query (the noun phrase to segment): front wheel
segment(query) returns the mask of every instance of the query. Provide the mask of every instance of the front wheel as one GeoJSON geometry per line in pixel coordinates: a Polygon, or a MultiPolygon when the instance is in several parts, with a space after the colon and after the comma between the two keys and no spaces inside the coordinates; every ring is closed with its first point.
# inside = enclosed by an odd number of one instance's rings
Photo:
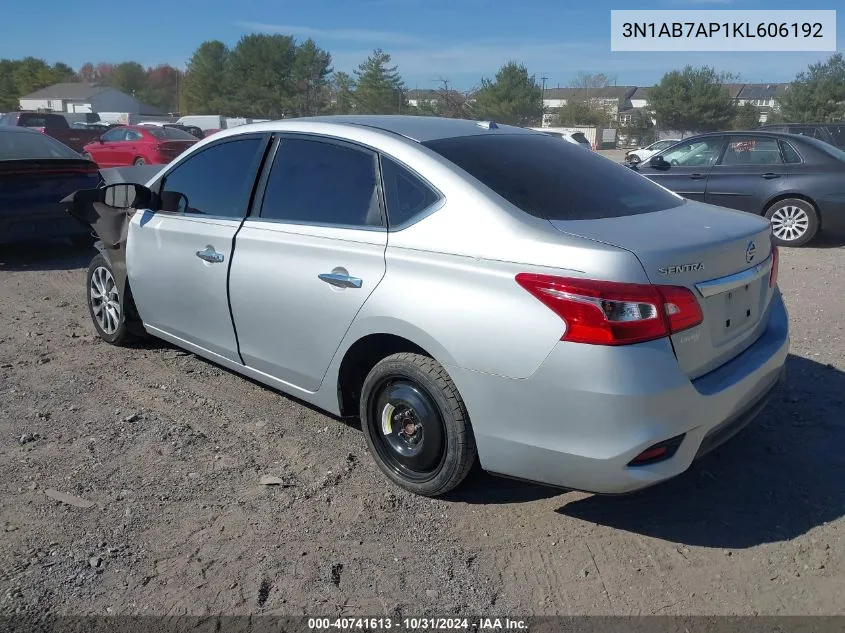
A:
{"type": "Polygon", "coordinates": [[[818,217],[813,205],[803,199],[786,199],[775,202],[765,210],[765,217],[770,220],[775,243],[780,246],[791,246],[795,247],[802,246],[810,241],[818,231],[819,225],[818,217]]]}
{"type": "Polygon", "coordinates": [[[639,156],[635,154],[631,154],[633,155],[628,156],[628,162],[631,164],[635,165],[641,162],[641,160],[639,156]]]}
{"type": "Polygon", "coordinates": [[[361,393],[360,416],[368,447],[378,466],[390,480],[408,491],[425,496],[437,496],[447,493],[463,481],[476,460],[476,447],[465,405],[453,382],[441,365],[429,357],[411,353],[400,353],[389,356],[376,364],[365,380],[361,393]]]}
{"type": "Polygon", "coordinates": [[[87,301],[91,318],[98,336],[105,341],[113,345],[120,346],[127,344],[132,338],[128,328],[118,289],[111,266],[102,255],[98,254],[90,262],[87,273],[87,301]]]}

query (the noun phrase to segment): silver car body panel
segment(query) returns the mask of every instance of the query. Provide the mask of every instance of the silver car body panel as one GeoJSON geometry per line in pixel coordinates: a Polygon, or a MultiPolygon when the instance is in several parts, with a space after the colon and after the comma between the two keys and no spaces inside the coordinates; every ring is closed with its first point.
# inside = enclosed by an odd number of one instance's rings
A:
{"type": "Polygon", "coordinates": [[[193,146],[165,169],[164,173],[210,143],[252,132],[307,134],[342,139],[388,155],[435,185],[443,196],[435,211],[398,231],[363,230],[270,222],[251,217],[243,221],[185,218],[143,210],[132,217],[127,246],[128,277],[140,316],[149,332],[330,412],[341,413],[337,390],[341,363],[349,348],[366,336],[386,334],[401,337],[426,350],[448,370],[464,398],[473,426],[482,466],[491,471],[563,486],[603,492],[626,492],[686,470],[706,433],[755,401],[781,374],[789,343],[786,312],[778,291],[768,286],[769,267],[759,276],[742,272],[770,259],[768,224],[760,218],[690,202],[666,211],[621,218],[550,223],[522,212],[450,162],[414,140],[481,134],[542,134],[517,128],[491,128],[468,122],[409,117],[331,117],[252,124],[221,132],[193,146]],[[513,278],[521,271],[622,282],[682,284],[698,294],[706,318],[699,327],[663,339],[617,348],[560,341],[565,326],[559,317],[520,287],[513,278]],[[759,303],[735,337],[714,326],[725,316],[724,298],[732,275],[746,274],[759,303]],[[684,433],[687,437],[675,457],[651,466],[627,467],[629,460],[651,444],[684,433]],[[336,272],[362,280],[360,287],[337,287],[318,277],[336,272]],[[194,254],[210,246],[228,262],[235,248],[228,282],[225,263],[208,263],[194,254]],[[702,267],[664,276],[659,269],[701,261],[702,267]],[[746,263],[744,250],[756,240],[756,262],[746,263]]]}

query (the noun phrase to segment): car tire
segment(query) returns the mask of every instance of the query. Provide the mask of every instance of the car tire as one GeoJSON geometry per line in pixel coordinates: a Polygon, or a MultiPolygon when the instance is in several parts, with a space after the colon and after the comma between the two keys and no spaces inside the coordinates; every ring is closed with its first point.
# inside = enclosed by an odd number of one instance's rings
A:
{"type": "Polygon", "coordinates": [[[430,497],[442,495],[457,487],[465,478],[476,461],[477,451],[466,407],[456,387],[444,368],[432,358],[415,353],[399,353],[387,357],[376,364],[365,379],[360,399],[360,418],[368,447],[378,466],[391,481],[408,491],[430,497]]]}
{"type": "Polygon", "coordinates": [[[805,200],[794,198],[787,198],[771,204],[764,213],[765,217],[771,222],[774,241],[778,246],[797,247],[807,244],[816,234],[819,228],[819,222],[817,213],[813,205],[805,200]]]}
{"type": "Polygon", "coordinates": [[[102,254],[97,254],[91,261],[88,268],[86,278],[86,298],[91,318],[98,336],[103,340],[112,345],[121,346],[127,345],[133,338],[128,326],[125,314],[115,282],[114,275],[110,265],[102,254]]]}
{"type": "Polygon", "coordinates": [[[133,165],[137,166],[141,166],[146,164],[146,162],[144,158],[140,157],[138,159],[137,157],[133,163],[133,165]]]}
{"type": "Polygon", "coordinates": [[[628,160],[631,164],[635,165],[641,162],[641,160],[638,155],[633,154],[628,156],[628,160]]]}

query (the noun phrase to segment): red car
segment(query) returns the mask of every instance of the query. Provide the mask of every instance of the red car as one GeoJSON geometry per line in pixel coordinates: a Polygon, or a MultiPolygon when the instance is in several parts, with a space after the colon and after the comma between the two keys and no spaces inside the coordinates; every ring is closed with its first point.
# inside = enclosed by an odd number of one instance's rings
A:
{"type": "Polygon", "coordinates": [[[105,132],[98,140],[85,145],[83,155],[96,163],[100,168],[150,164],[164,164],[168,163],[199,140],[189,133],[176,128],[151,126],[120,126],[105,132]]]}

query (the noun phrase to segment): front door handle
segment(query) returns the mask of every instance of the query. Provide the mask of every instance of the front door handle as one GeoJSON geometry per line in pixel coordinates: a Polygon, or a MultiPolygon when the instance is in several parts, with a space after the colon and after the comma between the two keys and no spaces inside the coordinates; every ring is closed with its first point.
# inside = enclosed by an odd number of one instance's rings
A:
{"type": "Polygon", "coordinates": [[[707,176],[698,173],[694,173],[689,175],[689,178],[693,180],[698,180],[703,179],[707,176]]]}
{"type": "Polygon", "coordinates": [[[778,178],[781,176],[778,174],[769,172],[767,173],[762,174],[762,178],[767,179],[773,179],[778,178]]]}
{"type": "Polygon", "coordinates": [[[207,245],[206,249],[196,252],[196,256],[205,261],[212,263],[220,263],[224,261],[224,255],[216,252],[213,247],[207,245]]]}
{"type": "Polygon", "coordinates": [[[319,279],[334,286],[342,288],[361,288],[362,284],[362,279],[351,277],[345,274],[329,273],[324,273],[322,274],[317,274],[319,279]]]}

